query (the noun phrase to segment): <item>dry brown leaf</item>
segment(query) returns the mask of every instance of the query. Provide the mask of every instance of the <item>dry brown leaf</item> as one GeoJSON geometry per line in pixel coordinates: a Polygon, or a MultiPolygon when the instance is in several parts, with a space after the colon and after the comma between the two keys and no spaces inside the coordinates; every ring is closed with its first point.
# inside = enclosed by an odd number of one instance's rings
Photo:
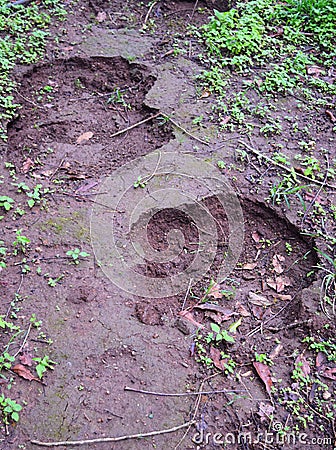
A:
{"type": "Polygon", "coordinates": [[[221,299],[223,295],[222,294],[220,291],[220,287],[218,283],[214,283],[211,287],[207,295],[210,296],[214,297],[216,299],[221,299]]]}
{"type": "Polygon", "coordinates": [[[319,76],[320,74],[324,72],[324,71],[321,67],[317,66],[309,66],[305,68],[308,75],[314,75],[319,76]]]}
{"type": "Polygon", "coordinates": [[[98,13],[96,17],[96,20],[100,23],[106,20],[107,16],[106,12],[102,11],[98,13]]]}
{"type": "Polygon", "coordinates": [[[281,255],[276,254],[276,255],[273,256],[272,262],[274,269],[274,271],[278,274],[279,274],[283,273],[284,269],[282,268],[281,263],[282,262],[286,259],[281,255]]]}
{"type": "Polygon", "coordinates": [[[27,159],[23,164],[21,168],[21,173],[25,174],[29,172],[30,168],[32,167],[34,163],[32,159],[31,158],[27,158],[27,159]]]}
{"type": "Polygon", "coordinates": [[[247,317],[251,316],[251,315],[245,307],[245,306],[240,303],[241,302],[236,302],[236,306],[235,304],[238,313],[243,317],[247,317]]]}
{"type": "Polygon", "coordinates": [[[274,302],[269,300],[265,297],[263,296],[250,291],[248,295],[249,301],[253,304],[259,306],[267,307],[273,305],[274,303],[274,302]]]}
{"type": "Polygon", "coordinates": [[[245,270],[252,270],[256,268],[258,264],[259,263],[247,263],[243,265],[242,269],[245,270]]]}
{"type": "Polygon", "coordinates": [[[251,236],[255,243],[259,243],[262,237],[258,232],[259,231],[254,231],[251,236]]]}
{"type": "Polygon", "coordinates": [[[326,110],[326,114],[330,119],[332,123],[335,123],[336,122],[336,118],[332,111],[328,110],[326,110]]]}
{"type": "Polygon", "coordinates": [[[274,297],[277,299],[284,301],[290,301],[292,298],[292,296],[288,294],[274,294],[274,297]]]}
{"type": "Polygon", "coordinates": [[[211,346],[210,349],[210,356],[216,368],[223,371],[225,369],[224,362],[225,364],[225,360],[221,360],[221,354],[220,350],[211,346]]]}
{"type": "Polygon", "coordinates": [[[93,137],[93,133],[89,131],[90,132],[86,132],[79,136],[76,141],[77,144],[81,144],[81,143],[89,140],[93,137]]]}
{"type": "Polygon", "coordinates": [[[27,353],[22,354],[24,355],[19,356],[19,359],[20,361],[23,365],[32,366],[32,355],[27,353]]]}
{"type": "Polygon", "coordinates": [[[222,307],[218,305],[212,304],[207,302],[203,304],[197,305],[193,308],[198,309],[211,311],[214,311],[219,313],[223,315],[222,321],[223,320],[228,320],[235,314],[234,311],[231,310],[227,308],[222,307]]]}
{"type": "Polygon", "coordinates": [[[267,391],[270,396],[271,394],[271,388],[273,383],[272,380],[270,370],[268,366],[260,362],[253,362],[253,365],[259,376],[264,383],[267,391]]]}
{"type": "Polygon", "coordinates": [[[307,360],[303,354],[301,354],[296,358],[295,362],[295,366],[301,369],[303,373],[306,377],[308,377],[310,373],[310,366],[307,360]]]}
{"type": "MultiPolygon", "coordinates": [[[[211,93],[209,89],[204,89],[201,94],[200,97],[201,98],[206,98],[210,97],[211,93]]],[[[174,51],[175,50],[172,50],[172,54],[174,51]]]]}
{"type": "Polygon", "coordinates": [[[187,320],[199,328],[204,328],[204,325],[196,321],[193,316],[189,311],[183,311],[179,312],[179,315],[187,320]]]}
{"type": "Polygon", "coordinates": [[[220,125],[225,125],[231,120],[231,116],[226,116],[220,121],[220,125]]]}
{"type": "Polygon", "coordinates": [[[252,311],[253,315],[256,319],[260,320],[262,319],[264,315],[266,310],[263,307],[255,305],[252,305],[252,311]]]}
{"type": "Polygon", "coordinates": [[[282,344],[278,344],[272,351],[269,357],[272,361],[273,360],[279,356],[279,355],[283,349],[283,345],[282,344]]]}
{"type": "Polygon", "coordinates": [[[36,381],[40,382],[40,380],[32,374],[28,368],[21,364],[18,364],[14,366],[12,370],[19,376],[30,381],[36,381]]]}
{"type": "Polygon", "coordinates": [[[336,367],[334,368],[329,368],[325,366],[323,366],[321,371],[319,372],[321,375],[322,376],[329,379],[334,380],[336,381],[336,367]]]}

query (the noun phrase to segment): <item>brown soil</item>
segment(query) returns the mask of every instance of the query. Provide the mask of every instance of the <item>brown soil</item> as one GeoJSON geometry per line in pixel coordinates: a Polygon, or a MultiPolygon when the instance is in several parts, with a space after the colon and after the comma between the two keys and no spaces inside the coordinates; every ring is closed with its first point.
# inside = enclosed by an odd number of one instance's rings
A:
{"type": "MultiPolygon", "coordinates": [[[[51,40],[44,63],[17,69],[18,101],[23,105],[16,120],[8,126],[9,141],[3,161],[14,162],[18,180],[32,186],[40,183],[47,189],[45,206],[40,202],[14,222],[6,217],[3,221],[3,241],[12,243],[18,228],[32,240],[25,256],[32,272],[21,276],[22,255],[16,255],[1,283],[6,292],[6,311],[15,293],[21,294],[19,318],[25,324],[33,312],[43,321],[42,332],[33,328],[21,353],[48,354],[58,364],[44,376],[46,385],[15,378],[12,390],[14,398],[26,403],[19,425],[10,427],[8,436],[3,436],[2,449],[36,448],[30,441],[34,439],[50,441],[76,440],[141,433],[178,426],[192,418],[197,396],[169,397],[124,391],[124,386],[164,393],[227,390],[227,393],[201,395],[193,427],[180,445],[183,450],[223,448],[213,442],[214,433],[250,432],[254,437],[269,430],[269,421],[260,413],[262,404],[272,404],[262,382],[252,367],[255,352],[270,354],[280,341],[283,347],[271,371],[290,384],[296,349],[304,352],[303,337],[323,331],[325,339],[334,336],[335,328],[323,329],[328,320],[319,312],[319,286],[316,274],[306,277],[318,262],[314,239],[303,236],[293,218],[293,211],[284,211],[264,202],[277,170],[269,167],[260,186],[253,182],[259,176],[253,168],[237,161],[234,142],[229,141],[223,150],[219,144],[226,139],[226,134],[214,135],[211,123],[200,129],[189,124],[202,111],[208,115],[212,99],[200,103],[195,93],[193,75],[200,70],[194,54],[173,58],[170,53],[175,34],[183,35],[187,23],[198,25],[204,22],[211,7],[228,7],[222,2],[198,2],[205,14],[194,9],[195,1],[156,2],[152,12],[156,28],[143,34],[136,32],[143,23],[148,9],[138,1],[83,2],[67,8],[72,12],[61,30],[53,30],[61,36],[58,46],[51,40]],[[106,176],[113,176],[116,169],[158,149],[189,153],[213,163],[222,158],[237,169],[223,171],[227,177],[235,177],[233,184],[238,194],[244,217],[244,236],[243,251],[235,269],[221,285],[221,289],[233,293],[217,300],[227,313],[193,307],[202,297],[211,280],[215,278],[228,250],[228,220],[223,206],[215,195],[200,200],[216,221],[218,244],[210,270],[189,290],[186,284],[183,294],[162,298],[147,298],[129,294],[113,284],[100,268],[90,245],[90,218],[94,201],[102,201],[100,189],[106,176]],[[217,376],[201,384],[214,371],[195,361],[196,325],[180,315],[182,306],[191,310],[193,319],[209,328],[210,320],[225,327],[243,317],[233,345],[221,347],[235,357],[237,376],[217,376]],[[203,145],[158,116],[158,112],[169,113],[174,110],[177,121],[199,138],[209,130],[211,146],[203,145]],[[78,264],[72,264],[65,252],[76,247],[91,253],[78,264]],[[266,298],[271,303],[260,304],[249,301],[251,292],[266,298]],[[91,18],[103,10],[108,18],[99,24],[91,18]],[[111,135],[153,116],[153,118],[117,136],[111,135]],[[22,167],[29,158],[34,163],[26,174],[22,167]],[[78,144],[77,139],[88,131],[92,136],[78,144]],[[274,261],[280,261],[282,272],[277,273],[274,261]],[[53,288],[47,282],[61,275],[53,288]],[[278,276],[285,285],[273,287],[278,276]],[[199,433],[210,434],[201,441],[199,433]]],[[[144,259],[137,267],[137,272],[156,281],[186,270],[198,248],[199,233],[195,222],[182,210],[169,207],[154,214],[148,222],[147,233],[149,244],[159,253],[168,249],[168,231],[179,230],[184,238],[183,251],[178,259],[162,263],[144,259]]],[[[173,449],[184,435],[182,431],[139,440],[83,445],[84,449],[173,449]]],[[[330,423],[322,417],[309,425],[307,444],[289,444],[286,448],[319,449],[327,446],[309,443],[313,437],[334,435],[330,423]]],[[[23,199],[4,170],[7,193],[19,203],[23,199]]],[[[283,406],[277,405],[276,420],[290,424],[292,419],[283,406]]],[[[233,449],[262,449],[262,443],[235,443],[227,446],[233,449]]],[[[329,146],[327,125],[321,122],[321,128],[312,131],[329,146]]],[[[252,138],[261,148],[272,145],[256,134],[252,138]]],[[[125,232],[121,240],[128,246],[131,236],[125,232]]],[[[285,130],[282,139],[289,141],[289,131],[285,130]]],[[[270,448],[284,448],[274,441],[270,448]]]]}

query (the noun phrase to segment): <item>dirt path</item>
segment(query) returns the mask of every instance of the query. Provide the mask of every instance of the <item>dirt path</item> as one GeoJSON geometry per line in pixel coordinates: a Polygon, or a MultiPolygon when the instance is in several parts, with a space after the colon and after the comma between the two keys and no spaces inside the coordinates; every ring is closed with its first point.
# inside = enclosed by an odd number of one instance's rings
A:
{"type": "MultiPolygon", "coordinates": [[[[215,433],[268,432],[266,417],[272,416],[275,407],[250,361],[253,353],[274,354],[277,379],[290,379],[290,356],[300,348],[302,339],[321,330],[327,322],[323,315],[317,314],[320,285],[315,274],[306,276],[318,262],[314,239],[301,234],[293,210],[276,209],[265,203],[267,180],[272,180],[277,166],[247,165],[237,158],[238,141],[259,150],[275,143],[255,132],[249,140],[245,134],[219,132],[211,120],[213,98],[199,96],[194,77],[202,70],[196,59],[196,44],[174,53],[174,34],[182,33],[186,21],[198,24],[206,21],[206,14],[195,7],[195,2],[155,2],[146,21],[147,8],[135,2],[110,2],[89,2],[73,7],[63,30],[54,30],[62,36],[57,46],[50,45],[46,59],[38,65],[17,69],[19,99],[23,107],[18,118],[10,124],[8,145],[1,163],[14,162],[18,182],[24,181],[30,188],[40,182],[45,192],[32,208],[15,223],[5,219],[3,236],[10,241],[18,228],[31,239],[26,257],[31,272],[25,277],[17,268],[23,265],[19,254],[4,283],[9,301],[19,291],[25,318],[34,313],[44,322],[41,330],[32,326],[22,353],[48,354],[57,364],[45,377],[46,384],[16,379],[13,388],[16,397],[27,402],[18,425],[2,440],[1,449],[38,448],[29,441],[63,441],[135,434],[178,427],[195,417],[197,422],[180,445],[181,449],[219,448],[214,439],[215,433]],[[223,323],[236,323],[238,330],[230,350],[236,365],[232,375],[218,375],[202,384],[212,371],[194,360],[203,338],[197,337],[197,322],[206,325],[219,314],[223,323]],[[205,308],[192,309],[209,284],[225,270],[226,277],[217,296],[222,302],[216,311],[208,303],[216,297],[216,291],[210,291],[205,308]],[[168,394],[226,389],[218,395],[161,396],[125,391],[125,387],[168,394]],[[65,253],[77,248],[90,254],[73,260],[65,253]],[[196,251],[200,254],[198,265],[187,271],[196,251]],[[123,261],[133,267],[131,273],[123,271],[123,261]],[[214,166],[224,160],[226,169],[220,171],[214,166]],[[256,189],[258,175],[266,181],[256,189]],[[101,22],[91,20],[101,12],[101,22]],[[189,310],[183,320],[179,312],[189,310]]],[[[120,442],[85,445],[81,448],[112,449],[173,449],[182,440],[184,429],[169,434],[120,442]]],[[[331,436],[330,424],[323,419],[311,425],[311,436],[331,436]]],[[[9,170],[3,173],[13,199],[19,203],[23,193],[18,193],[9,170]]],[[[230,360],[211,350],[217,369],[230,360]]],[[[279,404],[275,422],[290,420],[288,414],[279,404]]],[[[333,147],[327,130],[319,132],[326,148],[333,147]]],[[[259,443],[244,445],[235,441],[229,448],[261,448],[259,443]]],[[[307,441],[301,448],[327,448],[307,441]]],[[[324,329],[325,338],[334,336],[333,326],[324,329]]],[[[283,112],[292,107],[289,100],[281,100],[283,112]]],[[[200,2],[199,7],[207,8],[211,2],[200,2]]],[[[290,140],[285,129],[281,141],[290,140]]]]}

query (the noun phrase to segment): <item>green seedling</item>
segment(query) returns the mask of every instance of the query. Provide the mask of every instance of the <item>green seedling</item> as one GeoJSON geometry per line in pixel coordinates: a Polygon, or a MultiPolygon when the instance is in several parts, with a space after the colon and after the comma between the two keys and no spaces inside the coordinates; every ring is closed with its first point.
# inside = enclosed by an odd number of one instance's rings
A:
{"type": "Polygon", "coordinates": [[[6,395],[2,394],[0,396],[0,406],[2,417],[4,424],[9,425],[11,421],[16,422],[20,421],[19,420],[19,413],[22,409],[22,406],[10,398],[4,396],[6,395]]]}
{"type": "Polygon", "coordinates": [[[145,179],[140,176],[137,179],[137,180],[133,185],[135,189],[139,187],[141,188],[145,188],[147,184],[147,180],[146,182],[145,179]]]}
{"type": "Polygon", "coordinates": [[[61,275],[55,278],[49,277],[48,280],[48,284],[50,287],[54,287],[64,278],[64,274],[61,274],[61,275]]]}
{"type": "Polygon", "coordinates": [[[14,248],[13,253],[15,255],[17,255],[19,252],[24,253],[26,252],[29,242],[30,244],[30,239],[22,234],[22,229],[18,229],[20,230],[16,230],[16,238],[13,243],[14,248]]]}
{"type": "Polygon", "coordinates": [[[37,362],[36,371],[38,375],[39,378],[42,379],[43,375],[47,370],[47,369],[52,370],[54,370],[54,365],[58,364],[57,363],[51,360],[48,355],[46,355],[42,358],[38,357],[33,358],[33,360],[37,362]]]}
{"type": "Polygon", "coordinates": [[[0,207],[3,207],[5,211],[9,211],[14,205],[14,201],[11,197],[5,196],[0,196],[0,207]]]}
{"type": "Polygon", "coordinates": [[[90,254],[77,248],[73,249],[75,250],[70,250],[66,252],[66,255],[71,257],[73,262],[76,264],[80,264],[79,263],[80,258],[85,258],[90,256],[90,254]]]}
{"type": "Polygon", "coordinates": [[[207,343],[214,342],[218,343],[223,341],[229,343],[234,343],[235,341],[233,337],[229,334],[227,330],[223,329],[221,330],[219,326],[216,324],[212,323],[211,326],[212,332],[208,333],[206,340],[207,343]]]}
{"type": "Polygon", "coordinates": [[[265,353],[259,354],[256,351],[255,354],[255,360],[258,362],[271,366],[274,364],[273,362],[265,353]]]}

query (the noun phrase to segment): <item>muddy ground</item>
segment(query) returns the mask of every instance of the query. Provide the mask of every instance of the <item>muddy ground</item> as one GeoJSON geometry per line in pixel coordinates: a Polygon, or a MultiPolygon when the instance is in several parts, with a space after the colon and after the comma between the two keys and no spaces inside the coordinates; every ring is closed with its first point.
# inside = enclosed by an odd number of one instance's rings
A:
{"type": "MultiPolygon", "coordinates": [[[[68,20],[52,32],[59,37],[57,45],[51,38],[46,58],[34,66],[17,68],[17,100],[23,105],[17,119],[8,125],[9,139],[1,160],[14,163],[18,180],[30,185],[41,184],[47,189],[45,207],[42,201],[15,222],[4,220],[4,236],[9,242],[18,228],[32,240],[26,257],[32,271],[26,277],[20,273],[20,256],[0,284],[6,290],[7,308],[15,293],[19,292],[22,320],[34,313],[43,321],[42,331],[32,329],[21,353],[48,354],[58,364],[44,376],[45,384],[15,378],[12,390],[21,403],[26,402],[18,425],[10,427],[1,444],[2,449],[37,448],[30,440],[49,441],[78,440],[127,435],[167,429],[195,420],[185,437],[185,429],[144,439],[109,443],[86,444],[81,448],[114,449],[172,449],[221,448],[212,441],[215,433],[251,432],[253,436],[270,431],[269,422],[261,411],[263,404],[274,405],[251,364],[255,352],[270,354],[280,343],[282,348],[275,361],[276,378],[289,381],[296,348],[304,350],[303,337],[318,333],[329,320],[319,312],[320,280],[318,274],[306,277],[318,262],[314,239],[300,233],[300,223],[295,210],[274,206],[264,201],[278,168],[266,166],[251,153],[251,164],[237,160],[238,139],[267,152],[282,142],[289,156],[294,155],[295,148],[289,127],[280,137],[267,138],[254,131],[249,139],[238,133],[219,132],[210,120],[212,98],[199,98],[195,77],[200,71],[197,42],[181,39],[188,23],[198,25],[206,21],[213,3],[187,1],[157,2],[151,12],[152,22],[141,32],[149,8],[138,1],[81,2],[68,8],[68,20]],[[244,220],[243,248],[236,267],[220,288],[235,293],[219,300],[222,311],[193,309],[192,319],[209,327],[209,318],[226,324],[243,318],[230,351],[237,365],[233,375],[208,378],[214,372],[195,361],[194,346],[197,325],[178,314],[196,303],[218,271],[229,245],[227,239],[229,225],[224,206],[215,196],[200,192],[201,202],[215,218],[218,243],[210,269],[188,289],[188,283],[179,286],[177,295],[160,296],[138,295],[139,291],[127,292],[113,283],[104,259],[94,258],[90,235],[90,223],[94,202],[109,206],[111,193],[106,194],[104,180],[127,163],[135,183],[141,169],[137,158],[162,152],[189,154],[214,165],[221,159],[230,169],[221,170],[238,196],[244,220]],[[216,394],[176,396],[152,395],[124,390],[125,386],[164,394],[220,390],[227,391],[216,394]],[[77,265],[71,263],[65,252],[76,247],[90,254],[77,265]],[[249,302],[249,292],[261,293],[264,300],[249,302]],[[177,37],[186,51],[172,54],[177,37]],[[281,265],[281,280],[277,279],[274,260],[281,265]],[[116,133],[141,121],[145,122],[111,138],[116,133]],[[123,97],[108,102],[117,89],[123,97]],[[201,114],[204,118],[201,126],[192,121],[201,114]],[[162,115],[170,115],[179,126],[168,120],[162,120],[162,115]],[[47,281],[62,276],[53,288],[47,281]],[[99,13],[106,13],[101,23],[95,19],[99,13]],[[209,433],[208,443],[198,432],[209,433]],[[277,281],[285,285],[273,287],[277,281]]],[[[186,213],[170,208],[157,213],[148,223],[148,241],[156,251],[166,250],[170,228],[179,229],[184,239],[184,254],[171,263],[145,262],[137,266],[137,272],[151,280],[149,285],[186,269],[197,250],[198,229],[186,213]]],[[[313,122],[308,113],[300,115],[302,124],[310,122],[316,141],[334,154],[330,124],[317,113],[313,122]]],[[[309,425],[307,443],[286,444],[283,448],[330,448],[334,445],[311,444],[311,438],[320,436],[335,437],[331,424],[320,418],[309,425]]],[[[262,443],[233,443],[224,448],[242,449],[281,448],[275,442],[265,447],[262,443]]],[[[277,404],[276,422],[290,423],[291,415],[277,404]]],[[[280,108],[285,112],[296,108],[292,99],[279,99],[280,108]]],[[[173,180],[164,174],[154,178],[153,188],[173,180]]],[[[134,195],[152,194],[150,180],[145,187],[134,189],[134,195]]],[[[127,230],[127,218],[117,216],[119,230],[127,230]]],[[[332,326],[322,332],[325,338],[333,337],[335,330],[332,326]]],[[[12,198],[22,198],[14,187],[9,187],[12,198]]],[[[127,244],[129,237],[121,231],[120,245],[127,244]]],[[[93,211],[98,222],[104,213],[103,208],[93,211]]],[[[10,186],[9,170],[4,170],[5,182],[10,186]]],[[[200,188],[190,179],[191,188],[195,193],[200,188]]]]}

